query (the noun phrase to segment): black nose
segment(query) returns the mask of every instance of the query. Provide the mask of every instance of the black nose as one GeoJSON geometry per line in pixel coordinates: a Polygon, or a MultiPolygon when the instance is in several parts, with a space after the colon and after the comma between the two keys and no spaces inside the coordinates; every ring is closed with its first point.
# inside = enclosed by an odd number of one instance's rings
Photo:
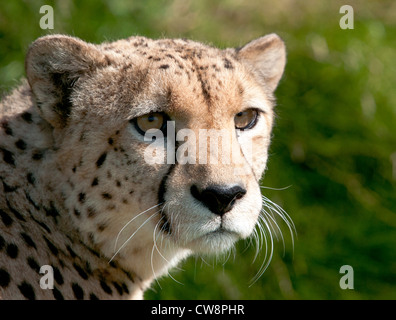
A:
{"type": "Polygon", "coordinates": [[[228,186],[222,186],[218,185],[210,186],[204,190],[200,190],[195,184],[190,189],[191,195],[202,203],[214,213],[221,216],[225,213],[231,210],[237,200],[241,199],[246,193],[245,189],[238,185],[228,186]]]}

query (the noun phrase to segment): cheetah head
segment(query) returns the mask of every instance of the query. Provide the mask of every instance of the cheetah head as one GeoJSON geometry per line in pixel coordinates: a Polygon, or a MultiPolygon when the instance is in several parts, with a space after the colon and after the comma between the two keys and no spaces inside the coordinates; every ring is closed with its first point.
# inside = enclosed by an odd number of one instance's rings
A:
{"type": "Polygon", "coordinates": [[[268,151],[273,120],[274,91],[282,75],[285,63],[285,50],[283,42],[277,35],[271,34],[253,41],[240,48],[222,50],[187,40],[153,40],[137,37],[99,45],[90,44],[76,38],[59,35],[46,36],[33,43],[27,55],[26,67],[28,80],[41,117],[50,124],[52,159],[43,169],[50,188],[77,228],[85,242],[99,249],[102,255],[132,270],[144,279],[160,275],[190,253],[219,253],[229,250],[237,240],[249,237],[253,232],[259,218],[262,202],[259,181],[266,167],[268,151]]]}

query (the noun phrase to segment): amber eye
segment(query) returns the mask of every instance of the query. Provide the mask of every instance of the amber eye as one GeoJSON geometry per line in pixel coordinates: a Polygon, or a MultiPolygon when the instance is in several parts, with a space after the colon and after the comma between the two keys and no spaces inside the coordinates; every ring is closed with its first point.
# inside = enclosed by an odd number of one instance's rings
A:
{"type": "Polygon", "coordinates": [[[135,127],[139,133],[143,135],[150,129],[155,129],[163,131],[163,133],[166,128],[166,123],[168,119],[168,117],[163,113],[155,112],[157,113],[152,113],[148,114],[132,119],[131,121],[135,126],[135,127]]]}
{"type": "Polygon", "coordinates": [[[235,126],[236,129],[244,130],[253,128],[257,121],[258,117],[258,111],[255,109],[250,109],[243,111],[236,114],[234,118],[235,126]]]}

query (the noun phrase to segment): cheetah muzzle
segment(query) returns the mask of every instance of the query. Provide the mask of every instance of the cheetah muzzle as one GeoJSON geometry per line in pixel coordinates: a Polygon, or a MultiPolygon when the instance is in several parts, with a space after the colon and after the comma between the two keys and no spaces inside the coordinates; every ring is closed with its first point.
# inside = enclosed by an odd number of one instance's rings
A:
{"type": "Polygon", "coordinates": [[[27,79],[0,103],[0,299],[140,299],[152,282],[191,254],[214,254],[226,252],[239,240],[252,236],[259,220],[263,203],[259,183],[266,166],[273,122],[274,92],[282,75],[285,63],[285,46],[276,34],[269,34],[242,47],[222,50],[189,40],[173,39],[154,40],[138,37],[95,45],[70,36],[52,35],[39,38],[30,46],[26,60],[27,79]],[[43,290],[41,266],[50,266],[54,287],[43,290]],[[215,144],[212,137],[221,132],[215,144]]]}

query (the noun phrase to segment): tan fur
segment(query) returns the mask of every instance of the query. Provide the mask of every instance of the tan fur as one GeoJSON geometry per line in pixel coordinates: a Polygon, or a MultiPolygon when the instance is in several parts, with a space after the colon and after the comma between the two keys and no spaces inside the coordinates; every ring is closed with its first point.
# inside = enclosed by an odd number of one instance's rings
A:
{"type": "Polygon", "coordinates": [[[54,35],[40,38],[30,46],[26,60],[27,80],[2,101],[0,107],[0,299],[94,299],[142,299],[144,291],[155,278],[163,275],[181,260],[194,253],[215,253],[228,250],[236,240],[251,236],[262,206],[258,181],[265,169],[273,119],[273,93],[282,74],[285,62],[284,43],[274,34],[256,40],[241,48],[221,50],[188,40],[174,39],[153,40],[137,37],[95,45],[68,36],[54,35]],[[148,146],[129,120],[151,112],[165,112],[176,124],[176,131],[187,128],[198,137],[200,129],[226,129],[228,139],[236,138],[235,164],[146,164],[143,154],[148,146]],[[191,196],[190,189],[192,185],[205,188],[215,185],[232,185],[236,183],[245,186],[246,194],[232,209],[221,217],[212,213],[191,196]],[[262,110],[255,128],[237,133],[234,126],[234,116],[247,108],[258,108],[262,110]],[[54,289],[41,289],[39,267],[46,265],[54,267],[54,289]],[[247,140],[254,141],[252,150],[246,150],[247,140]]]}

